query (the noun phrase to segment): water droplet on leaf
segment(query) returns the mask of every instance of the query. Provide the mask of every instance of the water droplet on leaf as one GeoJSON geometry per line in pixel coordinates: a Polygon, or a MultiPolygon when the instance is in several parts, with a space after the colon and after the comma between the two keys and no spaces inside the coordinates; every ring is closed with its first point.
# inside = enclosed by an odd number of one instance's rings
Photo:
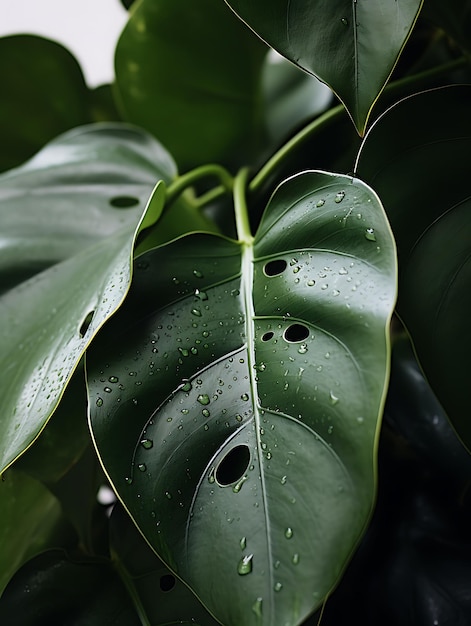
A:
{"type": "Polygon", "coordinates": [[[244,557],[239,561],[237,569],[239,575],[246,575],[252,572],[253,566],[253,554],[252,554],[244,556],[244,557]]]}

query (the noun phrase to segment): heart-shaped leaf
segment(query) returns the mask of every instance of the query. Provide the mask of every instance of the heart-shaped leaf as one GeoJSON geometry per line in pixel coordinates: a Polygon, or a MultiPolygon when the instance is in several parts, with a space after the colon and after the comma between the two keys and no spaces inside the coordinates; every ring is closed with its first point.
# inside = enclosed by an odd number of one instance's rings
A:
{"type": "Polygon", "coordinates": [[[206,607],[226,626],[298,624],[323,601],[337,580],[369,517],[374,496],[375,442],[388,371],[388,326],[395,295],[395,247],[381,205],[374,192],[356,178],[311,171],[292,178],[279,187],[270,201],[254,240],[247,236],[238,242],[207,234],[190,235],[140,256],[132,288],[123,308],[100,333],[87,355],[91,428],[100,457],[114,487],[147,540],[170,567],[191,587],[206,607]]]}
{"type": "Polygon", "coordinates": [[[165,194],[163,184],[158,183],[146,208],[146,202],[156,181],[169,180],[175,171],[173,162],[161,146],[141,131],[128,127],[102,127],[76,130],[49,145],[24,168],[5,174],[0,181],[2,218],[7,215],[1,261],[7,283],[37,271],[37,266],[55,264],[5,293],[0,300],[0,362],[3,386],[0,401],[0,467],[4,469],[31,444],[55,409],[71,376],[93,335],[122,302],[129,286],[133,247],[136,233],[157,220],[163,208],[165,194]],[[135,207],[127,214],[126,207],[135,207]]]}
{"type": "Polygon", "coordinates": [[[364,131],[371,108],[385,85],[410,34],[421,7],[422,0],[403,0],[367,2],[351,0],[225,0],[231,7],[260,37],[281,54],[300,67],[329,85],[345,105],[360,134],[364,131]]]}
{"type": "Polygon", "coordinates": [[[117,101],[124,119],[138,124],[152,133],[170,150],[182,171],[209,162],[217,162],[232,167],[247,163],[260,150],[264,132],[262,121],[263,102],[261,96],[260,79],[266,48],[227,8],[221,0],[171,0],[142,0],[131,11],[129,20],[117,44],[115,60],[117,101]]]}
{"type": "Polygon", "coordinates": [[[471,423],[468,417],[468,399],[467,392],[471,336],[469,324],[471,265],[469,174],[468,160],[471,147],[471,123],[469,112],[471,101],[471,86],[462,85],[425,92],[401,101],[377,121],[365,139],[358,157],[357,171],[379,193],[389,216],[398,247],[401,274],[398,310],[410,333],[422,367],[429,383],[466,445],[471,448],[471,423]]]}

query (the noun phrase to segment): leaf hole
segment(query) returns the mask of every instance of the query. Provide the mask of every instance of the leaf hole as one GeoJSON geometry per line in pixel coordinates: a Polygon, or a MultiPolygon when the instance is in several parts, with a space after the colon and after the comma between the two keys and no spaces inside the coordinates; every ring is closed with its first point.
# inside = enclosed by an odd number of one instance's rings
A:
{"type": "Polygon", "coordinates": [[[83,338],[86,333],[88,330],[93,319],[95,312],[95,310],[93,310],[88,312],[83,321],[80,327],[79,332],[80,337],[83,338]]]}
{"type": "Polygon", "coordinates": [[[250,463],[250,451],[247,445],[239,445],[230,450],[217,467],[215,477],[220,486],[227,486],[232,484],[241,479],[244,475],[250,463]]]}
{"type": "Polygon", "coordinates": [[[139,204],[139,199],[135,197],[131,196],[117,196],[109,199],[109,204],[115,208],[123,209],[130,208],[139,204]]]}
{"type": "Polygon", "coordinates": [[[284,334],[284,338],[287,342],[294,343],[303,341],[309,337],[310,331],[308,327],[301,324],[292,324],[285,330],[284,334]]]}
{"type": "Polygon", "coordinates": [[[284,272],[287,266],[287,262],[282,259],[276,259],[278,260],[273,260],[266,263],[264,267],[264,273],[269,277],[275,276],[279,275],[284,272]]]}
{"type": "Polygon", "coordinates": [[[274,335],[274,333],[273,331],[269,331],[265,333],[264,333],[261,338],[263,342],[266,342],[272,339],[274,335]]]}
{"type": "Polygon", "coordinates": [[[160,584],[160,587],[161,591],[165,592],[169,592],[170,591],[174,588],[176,584],[176,580],[174,576],[170,574],[166,574],[166,575],[161,576],[159,584],[160,584]]]}

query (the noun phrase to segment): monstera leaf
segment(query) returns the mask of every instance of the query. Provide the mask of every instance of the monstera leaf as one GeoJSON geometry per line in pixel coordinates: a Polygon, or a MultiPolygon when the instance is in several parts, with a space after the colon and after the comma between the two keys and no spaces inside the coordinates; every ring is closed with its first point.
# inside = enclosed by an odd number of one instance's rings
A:
{"type": "Polygon", "coordinates": [[[74,130],[52,142],[23,167],[3,175],[0,180],[0,214],[2,221],[2,244],[0,254],[0,276],[5,293],[0,297],[0,361],[3,385],[0,403],[0,469],[5,469],[35,440],[59,403],[65,388],[95,332],[120,305],[129,287],[134,242],[138,232],[156,222],[163,208],[165,192],[163,180],[170,181],[175,173],[175,165],[163,148],[143,131],[123,125],[97,125],[74,130]]]}
{"type": "Polygon", "coordinates": [[[268,2],[264,0],[225,0],[233,9],[260,37],[281,54],[306,71],[316,76],[331,87],[345,105],[359,132],[363,133],[371,108],[385,85],[410,34],[421,7],[422,0],[411,0],[379,1],[366,3],[352,0],[279,0],[268,2]]]}
{"type": "Polygon", "coordinates": [[[240,226],[240,242],[202,233],[191,234],[139,256],[131,290],[123,308],[98,335],[87,356],[91,429],[102,463],[119,496],[147,540],[168,566],[191,587],[206,607],[226,626],[298,624],[322,602],[338,579],[368,520],[374,498],[376,437],[388,372],[389,322],[395,295],[395,247],[379,201],[373,191],[357,179],[310,170],[286,181],[273,195],[254,238],[240,226]]]}

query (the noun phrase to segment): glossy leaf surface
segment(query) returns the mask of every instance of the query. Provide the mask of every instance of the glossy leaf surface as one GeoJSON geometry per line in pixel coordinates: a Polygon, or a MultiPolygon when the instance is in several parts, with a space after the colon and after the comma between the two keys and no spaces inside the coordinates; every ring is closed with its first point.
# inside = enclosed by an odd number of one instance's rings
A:
{"type": "Polygon", "coordinates": [[[143,0],[131,11],[130,19],[117,44],[115,60],[117,98],[124,119],[138,124],[153,133],[173,154],[182,171],[209,162],[216,162],[233,167],[246,164],[260,146],[263,137],[262,108],[259,83],[263,61],[267,49],[227,8],[221,0],[200,0],[197,4],[192,0],[143,0]]]}
{"type": "Polygon", "coordinates": [[[170,567],[192,588],[207,608],[225,625],[298,624],[320,603],[336,582],[368,519],[374,494],[375,438],[388,370],[388,325],[395,295],[395,254],[390,231],[376,194],[355,178],[308,171],[287,181],[274,194],[253,242],[241,243],[210,235],[193,234],[140,256],[132,288],[123,308],[97,338],[87,357],[92,428],[97,449],[113,485],[147,540],[170,567]]]}
{"type": "Polygon", "coordinates": [[[100,128],[86,127],[63,137],[46,148],[24,168],[4,175],[0,182],[3,192],[2,215],[7,217],[3,233],[2,265],[8,279],[19,268],[20,275],[33,271],[28,265],[55,264],[3,294],[0,300],[0,363],[3,374],[0,407],[2,418],[0,429],[0,467],[5,468],[33,442],[58,404],[66,385],[93,335],[121,303],[128,289],[135,235],[138,230],[155,222],[163,208],[164,184],[157,185],[146,212],[146,201],[154,184],[161,179],[168,180],[173,173],[173,163],[160,146],[140,131],[128,128],[100,128]],[[77,213],[82,211],[84,219],[77,219],[77,213]],[[127,214],[125,208],[136,207],[127,214]]]}
{"type": "Polygon", "coordinates": [[[468,177],[468,156],[471,149],[471,124],[469,114],[471,86],[454,86],[423,93],[400,102],[377,121],[365,139],[357,164],[357,173],[375,188],[384,203],[398,246],[401,277],[398,310],[411,335],[421,365],[432,388],[466,445],[471,447],[471,423],[468,418],[468,367],[471,339],[468,317],[471,301],[469,286],[471,281],[470,240],[471,218],[468,177]],[[405,131],[398,134],[397,127],[402,127],[405,131]],[[412,178],[409,172],[417,172],[412,178]]]}
{"type": "Polygon", "coordinates": [[[372,106],[385,85],[409,36],[422,4],[421,0],[405,0],[364,2],[353,0],[279,0],[272,2],[261,0],[226,0],[231,7],[260,37],[281,54],[306,71],[316,76],[331,87],[345,105],[359,132],[363,133],[372,106]]]}

